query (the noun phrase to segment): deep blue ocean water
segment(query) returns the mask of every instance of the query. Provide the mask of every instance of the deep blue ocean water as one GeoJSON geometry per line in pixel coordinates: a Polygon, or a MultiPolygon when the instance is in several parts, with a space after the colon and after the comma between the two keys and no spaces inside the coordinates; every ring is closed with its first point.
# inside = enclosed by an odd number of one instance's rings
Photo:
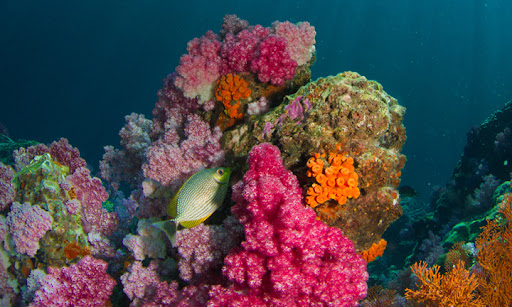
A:
{"type": "Polygon", "coordinates": [[[466,142],[466,133],[472,126],[480,123],[512,97],[512,1],[497,0],[453,1],[367,1],[259,1],[255,2],[229,1],[68,1],[1,1],[0,6],[0,103],[0,122],[7,127],[12,138],[34,139],[44,143],[66,137],[96,171],[105,145],[119,145],[118,131],[124,123],[124,116],[134,111],[150,117],[162,79],[176,67],[188,41],[211,30],[218,33],[224,14],[235,14],[253,24],[268,26],[275,20],[308,21],[316,27],[317,60],[312,69],[313,79],[349,70],[355,71],[382,84],[385,90],[407,108],[405,123],[408,138],[403,150],[408,159],[402,177],[402,183],[413,186],[427,199],[434,185],[442,185],[448,180],[466,142]]]}

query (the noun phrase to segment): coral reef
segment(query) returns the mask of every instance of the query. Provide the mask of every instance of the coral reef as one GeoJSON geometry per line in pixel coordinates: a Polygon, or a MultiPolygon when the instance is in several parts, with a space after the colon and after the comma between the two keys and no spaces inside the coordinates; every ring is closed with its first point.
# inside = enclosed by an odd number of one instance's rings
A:
{"type": "MultiPolygon", "coordinates": [[[[106,146],[99,170],[103,181],[96,177],[78,151],[65,138],[53,143],[15,148],[10,165],[0,164],[0,304],[83,306],[266,306],[301,306],[305,305],[356,306],[367,294],[367,263],[382,255],[387,243],[381,237],[388,226],[402,214],[397,186],[406,158],[400,152],[405,140],[405,129],[402,123],[405,109],[376,82],[350,71],[311,82],[311,67],[315,60],[315,28],[308,23],[275,22],[269,27],[252,25],[234,15],[226,15],[219,34],[210,31],[189,42],[176,70],[164,79],[151,119],[135,112],[125,117],[125,124],[119,133],[121,147],[106,146]],[[228,191],[221,207],[205,223],[189,229],[178,228],[175,248],[153,224],[167,218],[169,201],[187,179],[200,170],[222,166],[233,168],[228,191]]],[[[484,206],[488,194],[485,185],[475,197],[484,206]]],[[[487,185],[494,187],[495,183],[490,176],[487,185]]],[[[499,142],[507,138],[505,131],[499,142]]]]}
{"type": "MultiPolygon", "coordinates": [[[[332,152],[346,156],[353,160],[354,172],[357,176],[357,185],[361,195],[348,200],[343,206],[336,206],[333,211],[329,206],[317,206],[315,209],[329,225],[339,227],[355,243],[358,250],[364,250],[379,241],[385,229],[402,214],[397,188],[400,181],[400,175],[406,159],[400,151],[405,141],[405,130],[402,121],[405,110],[396,100],[383,91],[381,85],[352,72],[346,72],[336,76],[321,78],[302,87],[295,94],[287,96],[281,104],[263,115],[256,117],[225,132],[221,140],[222,145],[226,150],[226,160],[231,164],[242,164],[250,148],[259,143],[266,141],[276,145],[281,149],[285,166],[299,176],[300,185],[311,186],[313,182],[305,176],[308,172],[305,168],[308,160],[315,153],[328,154],[332,152]]],[[[347,194],[356,196],[357,192],[347,194]]]]}

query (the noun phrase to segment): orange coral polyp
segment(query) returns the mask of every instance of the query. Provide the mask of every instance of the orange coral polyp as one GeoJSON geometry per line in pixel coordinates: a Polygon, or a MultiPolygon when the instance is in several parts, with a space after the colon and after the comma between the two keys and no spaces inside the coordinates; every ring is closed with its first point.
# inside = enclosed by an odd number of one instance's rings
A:
{"type": "Polygon", "coordinates": [[[325,155],[316,153],[307,162],[308,169],[307,176],[316,178],[316,183],[313,183],[312,187],[307,190],[306,203],[314,208],[320,204],[324,203],[330,199],[335,200],[340,205],[345,204],[348,198],[356,198],[361,194],[357,186],[358,175],[354,171],[353,158],[331,152],[327,160],[329,163],[324,170],[325,155]]]}
{"type": "Polygon", "coordinates": [[[331,188],[334,188],[336,185],[336,179],[331,177],[330,179],[329,177],[326,183],[327,186],[331,188]]]}
{"type": "Polygon", "coordinates": [[[369,249],[362,252],[361,253],[362,258],[366,260],[366,262],[370,262],[375,260],[378,257],[382,256],[387,245],[387,241],[383,239],[381,239],[377,244],[373,243],[371,247],[369,249]]]}
{"type": "Polygon", "coordinates": [[[350,174],[350,170],[348,168],[344,167],[340,170],[341,175],[346,176],[348,176],[350,174]]]}
{"type": "Polygon", "coordinates": [[[324,174],[328,177],[332,177],[335,176],[335,169],[333,167],[330,167],[326,168],[324,172],[326,173],[324,174]]]}
{"type": "Polygon", "coordinates": [[[357,185],[357,181],[355,179],[351,178],[349,178],[346,183],[347,183],[348,186],[352,187],[356,187],[357,185]]]}
{"type": "Polygon", "coordinates": [[[343,187],[345,183],[345,179],[343,177],[340,177],[336,178],[336,186],[339,187],[343,187]]]}
{"type": "Polygon", "coordinates": [[[215,96],[218,102],[222,102],[224,106],[226,111],[225,113],[231,118],[238,119],[242,118],[243,114],[239,112],[240,103],[239,102],[240,99],[246,99],[250,97],[251,91],[248,87],[248,83],[244,79],[237,75],[233,76],[233,74],[229,74],[221,76],[217,83],[215,90],[215,96]]]}

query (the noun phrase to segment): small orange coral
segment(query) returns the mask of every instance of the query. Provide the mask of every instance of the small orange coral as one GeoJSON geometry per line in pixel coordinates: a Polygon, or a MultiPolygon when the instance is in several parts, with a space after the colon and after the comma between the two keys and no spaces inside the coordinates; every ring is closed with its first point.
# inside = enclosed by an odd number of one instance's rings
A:
{"type": "Polygon", "coordinates": [[[220,114],[216,124],[218,126],[223,130],[234,125],[236,121],[244,116],[239,110],[241,106],[239,100],[242,99],[248,99],[252,93],[248,86],[248,82],[238,75],[228,74],[222,76],[217,82],[215,90],[215,94],[217,101],[222,102],[225,108],[224,113],[220,114]]]}
{"type": "Polygon", "coordinates": [[[347,198],[357,198],[360,194],[358,187],[358,175],[355,173],[353,164],[354,160],[350,157],[334,153],[330,153],[327,161],[325,161],[325,154],[320,154],[316,153],[308,160],[307,165],[309,169],[307,175],[316,179],[316,183],[313,183],[311,187],[307,189],[306,203],[314,208],[323,203],[331,199],[336,201],[340,206],[347,202],[347,198]]]}
{"type": "Polygon", "coordinates": [[[69,243],[64,247],[64,251],[65,255],[68,260],[72,260],[78,257],[83,257],[86,255],[90,255],[90,248],[79,245],[76,241],[72,241],[74,242],[69,243]]]}
{"type": "Polygon", "coordinates": [[[231,118],[238,119],[242,117],[242,114],[238,112],[240,106],[239,99],[246,99],[250,97],[251,91],[248,87],[248,83],[241,77],[238,75],[228,74],[222,76],[217,82],[215,90],[215,94],[217,101],[222,102],[225,108],[225,113],[231,118]]]}
{"type": "Polygon", "coordinates": [[[376,258],[382,256],[387,245],[387,241],[383,239],[382,239],[377,243],[373,243],[371,247],[367,250],[361,252],[361,256],[365,259],[367,263],[374,261],[376,258]]]}

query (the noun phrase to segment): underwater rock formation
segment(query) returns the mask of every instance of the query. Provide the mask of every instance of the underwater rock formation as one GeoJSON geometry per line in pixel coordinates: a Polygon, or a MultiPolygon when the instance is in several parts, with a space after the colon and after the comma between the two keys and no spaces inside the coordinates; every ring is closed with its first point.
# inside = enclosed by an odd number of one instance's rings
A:
{"type": "Polygon", "coordinates": [[[347,72],[334,76],[321,78],[302,87],[294,94],[285,97],[283,103],[263,115],[252,117],[246,122],[224,132],[221,142],[226,154],[226,161],[232,165],[242,165],[248,151],[255,145],[262,142],[270,142],[280,148],[285,166],[296,174],[305,188],[311,185],[311,179],[306,178],[306,163],[313,154],[334,152],[349,156],[354,160],[354,169],[358,176],[359,197],[350,199],[343,205],[329,201],[315,208],[318,215],[330,225],[338,227],[355,243],[358,250],[364,250],[378,242],[387,226],[402,214],[397,188],[400,181],[400,172],[406,160],[400,152],[406,138],[402,121],[405,110],[395,99],[387,94],[379,83],[367,79],[354,72],[347,72]]]}

